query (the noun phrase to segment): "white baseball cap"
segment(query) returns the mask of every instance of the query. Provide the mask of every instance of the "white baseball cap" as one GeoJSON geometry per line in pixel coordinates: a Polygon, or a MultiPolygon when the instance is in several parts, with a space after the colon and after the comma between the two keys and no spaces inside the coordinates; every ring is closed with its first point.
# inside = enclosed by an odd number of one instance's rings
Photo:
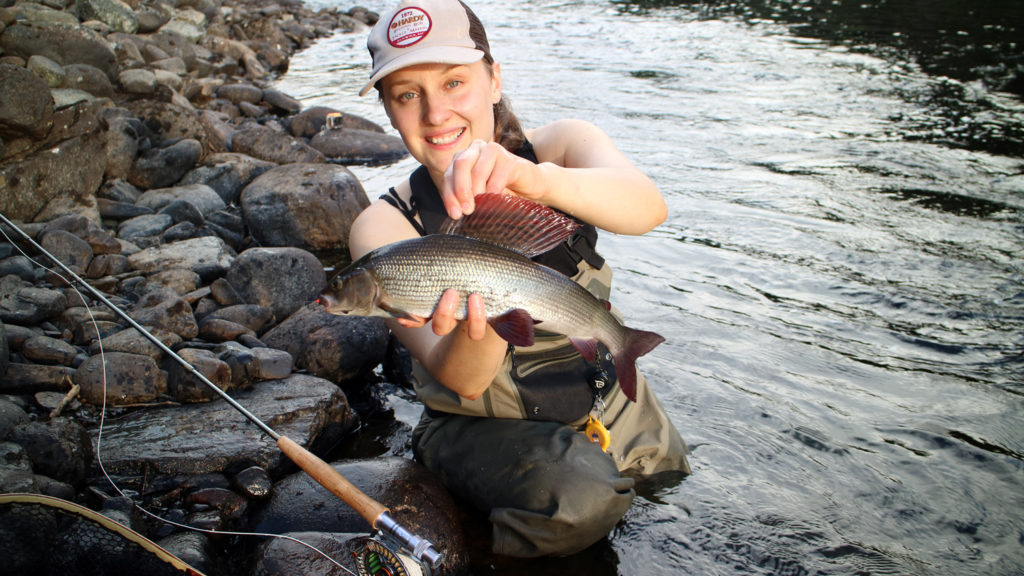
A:
{"type": "Polygon", "coordinates": [[[485,52],[479,49],[470,35],[469,9],[460,0],[403,0],[397,8],[382,15],[371,31],[367,41],[367,46],[372,58],[373,69],[369,80],[359,93],[362,97],[381,79],[394,71],[413,65],[428,63],[438,63],[460,65],[472,64],[484,57],[485,52]]]}

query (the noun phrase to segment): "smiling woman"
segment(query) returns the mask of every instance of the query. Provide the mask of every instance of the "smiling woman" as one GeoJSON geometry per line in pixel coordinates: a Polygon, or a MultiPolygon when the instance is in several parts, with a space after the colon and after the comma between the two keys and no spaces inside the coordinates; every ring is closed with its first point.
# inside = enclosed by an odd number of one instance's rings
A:
{"type": "MultiPolygon", "coordinates": [[[[427,409],[413,436],[415,456],[491,519],[493,551],[510,556],[563,555],[580,551],[606,535],[629,508],[635,494],[633,477],[671,471],[689,473],[685,444],[642,377],[633,378],[632,359],[654,346],[615,344],[615,360],[631,366],[612,366],[612,356],[558,335],[519,342],[487,315],[489,285],[469,283],[480,290],[438,286],[424,317],[399,314],[389,320],[391,329],[413,355],[417,393],[427,409]]],[[[350,249],[355,260],[385,246],[437,232],[445,216],[457,220],[474,212],[479,194],[513,194],[553,208],[578,220],[578,230],[550,251],[535,257],[578,292],[585,292],[605,316],[611,317],[596,299],[609,297],[611,272],[596,251],[597,229],[643,235],[666,218],[665,202],[652,181],[621,154],[605,133],[589,122],[567,119],[524,131],[503,100],[501,66],[493,60],[482,23],[465,4],[454,0],[407,1],[382,16],[367,40],[374,68],[362,94],[375,87],[388,117],[420,167],[362,213],[351,228],[350,249]]],[[[451,253],[452,265],[472,268],[466,255],[451,253]]],[[[401,272],[415,280],[416,266],[401,272]]],[[[535,226],[530,219],[520,219],[520,226],[535,226]]]]}

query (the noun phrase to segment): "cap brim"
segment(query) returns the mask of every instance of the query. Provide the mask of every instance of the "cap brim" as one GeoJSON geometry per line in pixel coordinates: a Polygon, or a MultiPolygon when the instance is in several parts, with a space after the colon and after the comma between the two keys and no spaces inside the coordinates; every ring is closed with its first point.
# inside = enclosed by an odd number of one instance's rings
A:
{"type": "Polygon", "coordinates": [[[465,65],[474,63],[483,58],[484,52],[477,49],[458,46],[434,46],[412,51],[407,54],[397,57],[383,65],[380,69],[373,73],[370,79],[359,92],[359,96],[363,96],[372,89],[375,84],[386,76],[400,69],[419,64],[436,63],[458,65],[465,65]]]}

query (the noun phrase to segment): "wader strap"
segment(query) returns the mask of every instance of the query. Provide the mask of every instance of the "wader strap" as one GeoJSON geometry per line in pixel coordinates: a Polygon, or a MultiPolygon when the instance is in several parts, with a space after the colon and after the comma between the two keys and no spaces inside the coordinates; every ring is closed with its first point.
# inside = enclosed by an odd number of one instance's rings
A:
{"type": "Polygon", "coordinates": [[[426,236],[426,231],[416,218],[416,210],[405,203],[398,194],[396,190],[392,186],[387,194],[379,196],[382,199],[400,211],[400,212],[418,232],[422,236],[426,236]]]}

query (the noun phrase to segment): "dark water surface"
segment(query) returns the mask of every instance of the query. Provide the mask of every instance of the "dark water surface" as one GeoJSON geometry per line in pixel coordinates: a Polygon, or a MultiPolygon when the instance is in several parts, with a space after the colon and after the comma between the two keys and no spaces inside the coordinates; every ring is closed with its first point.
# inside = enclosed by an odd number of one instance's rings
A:
{"type": "MultiPolygon", "coordinates": [[[[527,127],[572,115],[598,123],[659,184],[670,206],[669,220],[642,238],[602,235],[603,251],[617,271],[613,299],[634,326],[659,331],[668,341],[639,363],[693,451],[694,474],[676,485],[646,488],[608,543],[576,558],[486,567],[481,573],[544,574],[1023,574],[1024,564],[1024,165],[1020,2],[807,1],[801,2],[510,2],[482,0],[472,4],[489,29],[495,56],[503,65],[505,91],[527,127]]],[[[277,86],[313,105],[322,103],[388,124],[375,98],[355,96],[368,72],[364,33],[324,40],[296,58],[277,86]]],[[[354,169],[373,199],[411,169],[407,161],[393,167],[354,169]]],[[[399,420],[414,421],[417,407],[397,404],[399,420]]],[[[390,1],[364,3],[377,10],[390,1]]]]}

